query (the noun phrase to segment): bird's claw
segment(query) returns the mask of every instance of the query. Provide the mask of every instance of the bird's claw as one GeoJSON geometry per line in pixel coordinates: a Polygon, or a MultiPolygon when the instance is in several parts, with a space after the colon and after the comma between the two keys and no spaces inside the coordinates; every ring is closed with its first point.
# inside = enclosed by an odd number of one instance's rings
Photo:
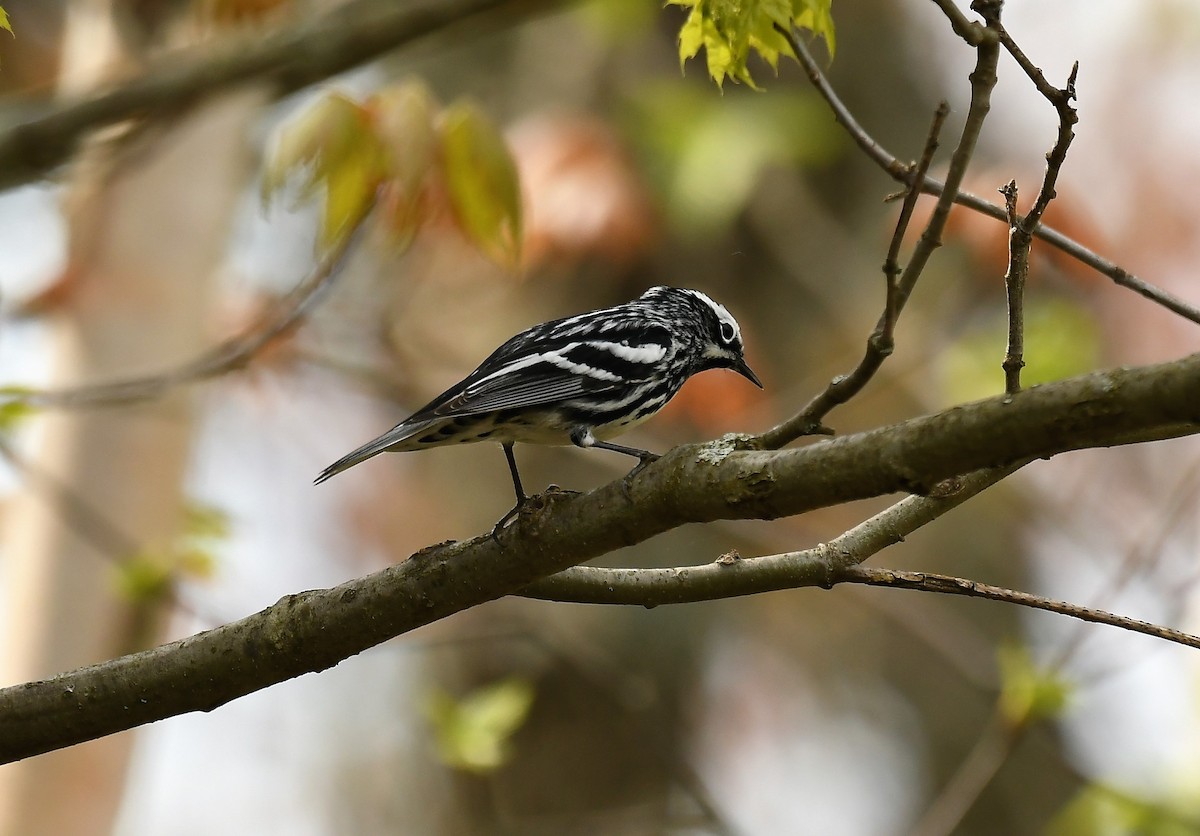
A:
{"type": "Polygon", "coordinates": [[[522,496],[512,508],[502,516],[500,520],[495,524],[490,533],[490,538],[498,545],[500,545],[499,534],[506,527],[507,523],[519,514],[522,509],[529,501],[530,497],[526,496],[522,496]]]}
{"type": "Polygon", "coordinates": [[[639,462],[621,479],[621,488],[622,494],[626,500],[631,503],[633,502],[631,488],[633,481],[636,477],[645,467],[661,458],[658,454],[650,453],[646,453],[643,455],[639,456],[639,462]]]}

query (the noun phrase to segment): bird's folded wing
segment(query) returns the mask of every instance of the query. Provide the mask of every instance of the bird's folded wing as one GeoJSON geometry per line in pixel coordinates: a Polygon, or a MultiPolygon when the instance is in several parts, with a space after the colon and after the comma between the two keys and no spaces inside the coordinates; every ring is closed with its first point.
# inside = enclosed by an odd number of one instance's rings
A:
{"type": "Polygon", "coordinates": [[[444,400],[434,406],[433,413],[439,416],[452,416],[547,405],[613,387],[614,382],[599,379],[561,368],[547,360],[527,364],[515,363],[474,382],[465,381],[461,389],[448,393],[444,400]]]}

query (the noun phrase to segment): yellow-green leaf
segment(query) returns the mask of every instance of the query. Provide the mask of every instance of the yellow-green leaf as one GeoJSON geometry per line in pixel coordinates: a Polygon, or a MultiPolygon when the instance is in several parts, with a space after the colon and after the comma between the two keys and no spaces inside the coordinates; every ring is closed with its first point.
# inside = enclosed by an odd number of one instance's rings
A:
{"type": "Polygon", "coordinates": [[[751,51],[756,53],[774,69],[780,55],[796,57],[781,30],[807,29],[825,40],[831,56],[836,48],[830,0],[667,0],[672,4],[691,8],[678,36],[681,64],[698,54],[699,48],[704,46],[708,73],[720,88],[727,77],[757,89],[746,64],[751,51]]]}
{"type": "Polygon", "coordinates": [[[322,96],[280,128],[266,156],[262,191],[263,201],[268,201],[288,180],[299,172],[304,172],[306,182],[320,181],[321,167],[333,164],[349,153],[361,132],[362,116],[360,106],[345,96],[337,93],[322,96]]]}
{"type": "Polygon", "coordinates": [[[1035,664],[1027,648],[1023,645],[1007,644],[1000,648],[998,655],[1001,678],[1000,707],[1008,722],[1014,726],[1061,715],[1067,704],[1071,693],[1071,684],[1055,672],[1039,669],[1035,664]]]}
{"type": "Polygon", "coordinates": [[[1091,784],[1083,788],[1050,822],[1045,830],[1046,836],[1194,836],[1197,832],[1196,803],[1185,796],[1177,801],[1142,798],[1099,784],[1091,784]]]}
{"type": "Polygon", "coordinates": [[[793,0],[793,9],[795,26],[808,30],[824,40],[831,59],[835,56],[836,40],[834,24],[831,11],[832,0],[793,0]]]}
{"type": "Polygon", "coordinates": [[[449,107],[444,115],[441,127],[441,143],[445,177],[450,201],[462,230],[489,257],[508,266],[515,266],[519,256],[521,228],[521,194],[515,162],[501,134],[488,118],[472,103],[461,101],[449,107]]]}
{"type": "Polygon", "coordinates": [[[0,433],[11,433],[25,420],[39,411],[26,400],[15,399],[0,403],[0,433]]]}
{"type": "Polygon", "coordinates": [[[132,602],[146,602],[161,599],[169,593],[173,580],[172,560],[160,555],[146,553],[132,556],[120,562],[116,570],[116,583],[118,591],[132,602]]]}
{"type": "Polygon", "coordinates": [[[228,515],[221,509],[193,502],[185,506],[184,513],[184,534],[190,538],[212,540],[222,540],[228,538],[230,529],[228,515]]]}
{"type": "Polygon", "coordinates": [[[371,112],[384,153],[388,179],[382,207],[387,229],[391,231],[397,244],[406,245],[415,234],[423,219],[420,212],[422,193],[435,165],[438,138],[435,123],[438,110],[437,102],[424,84],[415,81],[387,88],[368,100],[367,109],[371,112]]]}
{"type": "Polygon", "coordinates": [[[436,100],[426,86],[418,80],[386,88],[370,98],[367,103],[367,109],[372,115],[380,141],[386,149],[388,172],[406,187],[415,188],[428,174],[434,161],[437,142],[435,123],[438,107],[436,100]]]}
{"type": "Polygon", "coordinates": [[[3,29],[13,33],[8,14],[4,8],[0,6],[0,29],[3,29]]]}
{"type": "Polygon", "coordinates": [[[446,764],[455,768],[481,773],[491,771],[504,764],[510,756],[510,738],[524,722],[532,705],[535,694],[532,684],[520,677],[511,677],[478,689],[459,700],[439,691],[431,695],[426,705],[426,713],[434,732],[439,758],[446,764]]]}
{"type": "Polygon", "coordinates": [[[306,198],[324,192],[325,200],[322,216],[320,241],[323,247],[333,246],[350,233],[365,217],[374,203],[376,191],[386,175],[384,156],[367,114],[362,106],[339,92],[323,96],[281,129],[266,162],[262,189],[264,200],[268,200],[298,171],[303,170],[305,176],[302,193],[306,198]]]}
{"type": "Polygon", "coordinates": [[[374,140],[364,138],[364,142],[351,153],[341,159],[336,166],[330,166],[324,171],[325,203],[321,227],[321,242],[324,247],[333,247],[346,238],[365,219],[374,203],[375,195],[383,176],[382,161],[374,140]]]}

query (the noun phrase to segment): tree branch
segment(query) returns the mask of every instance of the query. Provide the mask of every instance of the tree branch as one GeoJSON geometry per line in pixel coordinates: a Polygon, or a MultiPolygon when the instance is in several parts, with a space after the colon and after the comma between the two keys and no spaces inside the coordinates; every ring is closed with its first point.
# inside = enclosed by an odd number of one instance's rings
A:
{"type": "MultiPolygon", "coordinates": [[[[823,425],[824,418],[836,407],[846,403],[862,391],[894,350],[894,328],[908,295],[903,293],[904,279],[899,263],[899,251],[910,222],[920,191],[910,187],[906,191],[883,268],[886,283],[884,310],[867,342],[863,357],[850,374],[837,376],[794,417],[761,437],[760,444],[764,449],[776,449],[799,436],[818,434],[833,435],[833,431],[823,425]]],[[[921,157],[915,165],[918,183],[928,170],[938,146],[938,138],[950,107],[942,101],[935,112],[921,157]]]]}
{"type": "Polygon", "coordinates": [[[177,386],[212,378],[245,366],[274,340],[296,327],[312,310],[341,274],[355,243],[364,236],[368,224],[365,220],[357,230],[326,252],[310,274],[278,303],[274,312],[262,323],[247,333],[222,342],[194,359],[162,372],[123,379],[54,390],[38,390],[25,387],[0,387],[0,404],[18,402],[39,408],[74,409],[128,404],[158,398],[177,386]]]}
{"type": "Polygon", "coordinates": [[[712,600],[809,586],[831,587],[840,569],[858,564],[918,530],[1007,476],[1025,463],[1002,468],[981,470],[944,483],[930,496],[909,496],[834,539],[805,550],[744,559],[731,552],[706,565],[650,569],[575,566],[538,581],[521,591],[521,596],[559,602],[653,606],[712,600]]]}
{"type": "MultiPolygon", "coordinates": [[[[945,192],[940,196],[908,263],[899,278],[889,290],[887,317],[895,318],[902,311],[934,251],[939,247],[953,202],[965,175],[990,108],[991,93],[996,83],[996,68],[999,57],[999,37],[989,30],[982,30],[977,51],[977,63],[971,75],[971,104],[948,168],[945,192]]],[[[837,405],[846,401],[864,387],[887,355],[878,353],[869,342],[867,355],[854,373],[833,381],[826,390],[798,413],[755,439],[754,446],[766,449],[777,449],[804,435],[828,431],[821,423],[823,417],[837,405]]],[[[913,167],[914,171],[927,171],[929,158],[936,147],[936,132],[941,126],[943,115],[935,119],[921,164],[913,167]]],[[[793,42],[799,43],[794,31],[786,33],[793,42]]],[[[913,185],[921,181],[914,175],[908,179],[913,185]]]]}
{"type": "Polygon", "coordinates": [[[1024,367],[1024,292],[1028,276],[1030,255],[1033,235],[1051,201],[1056,195],[1055,187],[1062,166],[1074,137],[1073,127],[1079,118],[1071,102],[1075,97],[1075,84],[1078,71],[1078,61],[1074,65],[1064,88],[1060,91],[1049,85],[1040,71],[1032,66],[996,18],[988,23],[997,31],[1001,42],[1023,67],[1039,91],[1055,108],[1059,117],[1057,137],[1052,150],[1046,154],[1047,165],[1042,184],[1030,212],[1023,219],[1018,212],[1018,189],[1015,179],[999,190],[1005,199],[1005,206],[1009,227],[1009,249],[1007,269],[1004,278],[1008,311],[1008,345],[1002,365],[1007,393],[1021,389],[1021,372],[1024,367]]]}
{"type": "Polygon", "coordinates": [[[957,475],[1087,447],[1122,444],[1200,432],[1200,358],[1199,354],[1170,363],[1100,372],[962,406],[875,430],[781,451],[738,451],[731,439],[675,448],[626,486],[621,479],[581,496],[549,492],[527,504],[513,525],[496,539],[486,536],[431,547],[396,565],[337,587],[291,595],[255,615],[167,645],[36,682],[0,689],[0,761],[11,761],[191,711],[213,709],[236,698],[303,673],[319,671],[379,643],[462,610],[526,588],[537,579],[684,524],[724,518],[776,518],[867,497],[930,486],[957,475]]]}
{"type": "Polygon", "coordinates": [[[1018,187],[1015,180],[1011,180],[998,191],[1004,196],[1009,225],[1009,244],[1007,268],[1004,275],[1007,310],[1008,328],[1006,353],[1001,365],[1005,378],[1005,392],[1014,393],[1021,389],[1021,372],[1024,367],[1024,291],[1028,275],[1031,238],[1024,233],[1018,209],[1018,187]]]}
{"type": "Polygon", "coordinates": [[[502,24],[506,18],[523,18],[562,4],[560,0],[457,0],[414,6],[376,0],[357,0],[319,18],[269,36],[249,35],[215,47],[210,45],[167,56],[138,77],[95,97],[58,106],[46,115],[0,132],[0,190],[34,180],[69,160],[82,139],[93,130],[134,118],[175,113],[209,96],[249,82],[268,83],[280,97],[367,62],[391,50],[437,32],[453,30],[460,34],[473,26],[502,24]]]}
{"type": "Polygon", "coordinates": [[[1147,622],[1118,615],[1102,610],[946,575],[855,566],[839,570],[833,576],[834,583],[847,582],[989,599],[1006,602],[1065,615],[1085,621],[1113,626],[1195,648],[1200,650],[1200,637],[1147,622]]]}
{"type": "MultiPolygon", "coordinates": [[[[1200,309],[1175,295],[1142,279],[1049,226],[1039,223],[1033,235],[1104,275],[1114,282],[1195,323],[1200,324],[1200,309]]],[[[907,184],[913,181],[912,170],[882,146],[860,125],[837,95],[803,41],[788,32],[789,42],[798,60],[811,82],[830,107],[837,122],[843,126],[859,148],[887,174],[899,183],[907,184]]],[[[971,193],[960,190],[952,193],[954,202],[1003,222],[1007,221],[1005,209],[971,193]]],[[[946,183],[927,175],[919,185],[922,192],[940,197],[947,191],[946,183]]]]}

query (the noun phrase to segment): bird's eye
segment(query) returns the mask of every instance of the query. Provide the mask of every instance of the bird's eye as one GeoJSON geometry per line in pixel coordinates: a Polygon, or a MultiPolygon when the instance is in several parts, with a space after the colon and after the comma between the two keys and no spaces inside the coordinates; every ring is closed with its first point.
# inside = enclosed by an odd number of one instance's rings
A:
{"type": "Polygon", "coordinates": [[[722,341],[727,344],[730,344],[734,342],[736,335],[734,326],[727,322],[722,322],[720,325],[720,336],[722,341]]]}

